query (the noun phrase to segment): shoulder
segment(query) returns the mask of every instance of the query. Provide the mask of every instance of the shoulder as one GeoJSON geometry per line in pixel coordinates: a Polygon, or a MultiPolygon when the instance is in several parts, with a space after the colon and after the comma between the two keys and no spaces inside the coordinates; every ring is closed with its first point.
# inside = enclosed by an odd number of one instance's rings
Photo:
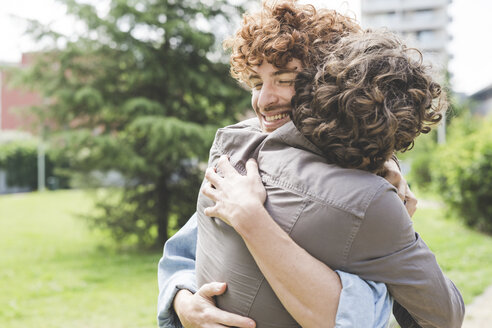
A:
{"type": "Polygon", "coordinates": [[[395,247],[401,249],[415,242],[416,236],[411,219],[403,203],[397,194],[396,189],[383,189],[375,194],[368,206],[362,223],[360,229],[360,233],[369,236],[381,246],[380,249],[391,249],[395,247]]]}
{"type": "Polygon", "coordinates": [[[228,155],[231,162],[239,171],[244,171],[244,165],[249,158],[254,156],[256,149],[267,136],[261,129],[257,118],[252,118],[235,124],[218,129],[210,152],[209,161],[209,166],[216,162],[221,155],[228,155]]]}
{"type": "MultiPolygon", "coordinates": [[[[396,188],[389,183],[386,179],[369,172],[357,169],[350,169],[344,168],[334,165],[327,165],[323,173],[318,176],[317,182],[312,178],[310,184],[319,184],[317,193],[323,195],[323,197],[328,203],[350,212],[357,217],[364,219],[373,203],[384,195],[393,195],[397,196],[396,188]]],[[[312,170],[320,171],[321,167],[318,169],[314,166],[312,170]]],[[[391,197],[384,197],[387,200],[391,197]]]]}
{"type": "Polygon", "coordinates": [[[260,124],[258,118],[253,118],[247,119],[239,122],[219,129],[218,131],[222,132],[227,131],[243,130],[247,130],[257,132],[261,132],[261,129],[260,124]]]}
{"type": "Polygon", "coordinates": [[[228,139],[232,138],[236,139],[235,142],[239,142],[243,139],[247,139],[249,137],[253,135],[259,135],[264,134],[262,131],[257,118],[247,119],[248,120],[241,121],[235,124],[224,127],[217,130],[214,143],[220,144],[224,144],[228,139]]]}
{"type": "Polygon", "coordinates": [[[336,165],[327,163],[323,157],[308,150],[297,148],[277,148],[261,153],[259,159],[259,165],[264,181],[292,191],[303,196],[307,197],[316,202],[338,208],[358,217],[363,218],[367,209],[373,200],[380,194],[388,191],[396,193],[396,189],[383,178],[369,172],[360,170],[343,168],[336,165]]]}

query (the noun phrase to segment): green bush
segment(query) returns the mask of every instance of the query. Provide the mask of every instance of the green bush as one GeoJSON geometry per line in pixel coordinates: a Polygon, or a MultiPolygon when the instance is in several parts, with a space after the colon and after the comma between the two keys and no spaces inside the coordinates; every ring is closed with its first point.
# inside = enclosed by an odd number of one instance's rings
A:
{"type": "Polygon", "coordinates": [[[399,154],[398,156],[401,160],[410,162],[411,168],[407,177],[409,184],[418,186],[419,189],[424,190],[429,190],[431,187],[432,178],[431,169],[432,154],[435,153],[437,147],[435,130],[432,133],[419,136],[415,142],[414,148],[407,153],[399,154]]]}
{"type": "Polygon", "coordinates": [[[35,189],[37,185],[37,143],[34,141],[16,141],[0,145],[0,169],[6,170],[7,176],[7,186],[29,187],[31,189],[35,189]]]}
{"type": "MultiPolygon", "coordinates": [[[[444,200],[450,205],[450,209],[458,212],[466,224],[485,232],[492,232],[492,119],[482,121],[479,127],[468,131],[469,133],[459,124],[455,125],[452,136],[447,144],[439,147],[431,164],[432,178],[444,200]]],[[[461,124],[470,124],[464,122],[461,124]]]]}
{"type": "MultiPolygon", "coordinates": [[[[0,144],[0,169],[5,170],[7,177],[7,186],[26,187],[32,190],[37,190],[37,160],[38,142],[35,140],[23,140],[21,141],[16,141],[3,144],[0,144]]],[[[65,167],[64,160],[59,158],[55,161],[54,157],[48,148],[45,157],[45,175],[48,181],[47,188],[64,188],[68,187],[68,179],[63,175],[57,173],[58,168],[65,167]]]]}
{"type": "MultiPolygon", "coordinates": [[[[416,139],[414,147],[410,152],[399,154],[398,157],[402,160],[410,164],[411,168],[407,178],[410,184],[418,186],[419,190],[436,192],[436,184],[433,180],[434,175],[431,171],[440,165],[432,164],[436,159],[436,153],[438,152],[437,135],[438,128],[436,127],[428,134],[422,134],[416,139]]],[[[477,130],[478,120],[474,119],[470,111],[470,104],[466,101],[459,101],[451,96],[450,103],[451,105],[446,115],[446,138],[450,144],[453,144],[453,140],[461,139],[473,133],[477,130]]]]}
{"type": "Polygon", "coordinates": [[[492,142],[490,142],[473,164],[465,170],[463,176],[459,179],[461,194],[461,211],[466,222],[470,226],[475,227],[479,230],[490,233],[492,233],[492,142]]]}

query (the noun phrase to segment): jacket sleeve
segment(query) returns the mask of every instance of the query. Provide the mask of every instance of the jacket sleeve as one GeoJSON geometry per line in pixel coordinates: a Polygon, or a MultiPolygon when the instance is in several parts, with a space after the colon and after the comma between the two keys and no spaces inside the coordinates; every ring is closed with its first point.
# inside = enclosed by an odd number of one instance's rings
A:
{"type": "Polygon", "coordinates": [[[165,243],[163,255],[158,264],[158,283],[159,287],[158,306],[158,323],[160,328],[182,327],[182,326],[173,308],[173,301],[176,294],[180,289],[187,289],[194,293],[198,290],[196,286],[195,267],[197,232],[197,218],[195,213],[183,227],[171,238],[165,243]]]}
{"type": "Polygon", "coordinates": [[[438,264],[434,255],[413,228],[412,222],[406,210],[393,188],[383,187],[368,206],[365,216],[360,222],[360,226],[356,236],[353,241],[347,264],[347,271],[357,274],[363,278],[386,283],[389,290],[395,301],[394,314],[402,328],[413,327],[429,327],[456,328],[461,327],[464,315],[464,304],[460,293],[452,281],[445,277],[438,264]]]}

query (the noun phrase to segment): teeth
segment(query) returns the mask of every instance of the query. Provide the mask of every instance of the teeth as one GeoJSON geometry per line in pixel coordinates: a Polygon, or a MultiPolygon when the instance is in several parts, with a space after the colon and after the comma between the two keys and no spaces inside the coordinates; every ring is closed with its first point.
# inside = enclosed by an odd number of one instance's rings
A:
{"type": "Polygon", "coordinates": [[[270,122],[276,120],[282,119],[288,116],[288,114],[286,113],[281,113],[283,114],[279,114],[270,116],[265,116],[265,120],[268,122],[270,122]]]}

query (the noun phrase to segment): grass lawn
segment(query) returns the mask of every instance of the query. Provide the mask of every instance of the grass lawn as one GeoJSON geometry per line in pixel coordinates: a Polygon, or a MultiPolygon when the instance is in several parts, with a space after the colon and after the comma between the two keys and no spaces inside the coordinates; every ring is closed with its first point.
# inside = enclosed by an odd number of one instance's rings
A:
{"type": "Polygon", "coordinates": [[[482,293],[487,286],[492,285],[492,236],[482,234],[470,229],[457,220],[457,218],[445,218],[444,209],[434,208],[424,208],[418,210],[415,215],[413,220],[415,229],[422,237],[430,248],[436,255],[437,260],[443,270],[450,279],[457,285],[463,296],[465,303],[468,304],[472,301],[474,297],[482,293]]]}
{"type": "MultiPolygon", "coordinates": [[[[161,252],[150,253],[126,252],[118,251],[109,238],[101,233],[88,230],[84,221],[75,215],[91,210],[92,199],[80,190],[0,196],[0,328],[32,327],[117,328],[155,327],[157,289],[156,266],[161,252]]],[[[439,263],[447,274],[459,286],[467,304],[492,282],[492,238],[470,230],[454,219],[444,219],[443,209],[420,209],[414,219],[415,227],[436,255],[439,263]]]]}
{"type": "Polygon", "coordinates": [[[36,193],[0,196],[0,328],[27,327],[46,327],[50,328],[63,327],[85,328],[108,327],[115,328],[132,327],[155,327],[157,289],[156,266],[161,253],[117,252],[110,240],[101,233],[96,233],[87,229],[85,221],[74,214],[90,211],[93,200],[82,191],[62,191],[60,192],[36,193]]]}

